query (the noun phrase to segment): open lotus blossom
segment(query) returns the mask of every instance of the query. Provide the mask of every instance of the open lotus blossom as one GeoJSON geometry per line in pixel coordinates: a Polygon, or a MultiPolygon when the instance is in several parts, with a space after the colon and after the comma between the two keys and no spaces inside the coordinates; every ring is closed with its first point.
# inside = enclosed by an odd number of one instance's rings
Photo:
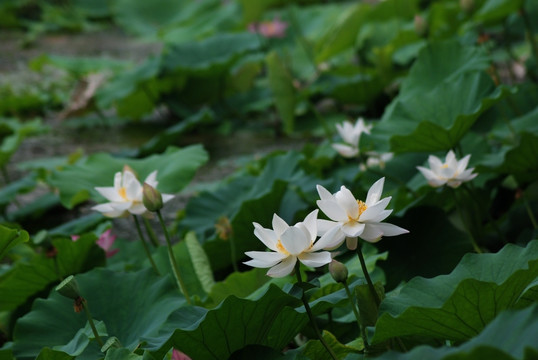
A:
{"type": "Polygon", "coordinates": [[[337,229],[327,232],[320,238],[316,242],[317,234],[317,220],[318,210],[313,210],[303,221],[298,223],[291,227],[282,219],[278,215],[274,214],[272,222],[273,229],[269,229],[263,228],[259,223],[253,223],[255,228],[254,233],[272,252],[260,251],[251,251],[244,253],[253,259],[243,263],[247,265],[259,268],[270,268],[266,275],[273,277],[283,277],[290,274],[293,270],[298,260],[307,266],[314,267],[319,267],[331,262],[332,258],[330,252],[320,250],[337,247],[338,238],[337,229]]]}
{"type": "Polygon", "coordinates": [[[429,156],[428,161],[430,169],[420,166],[416,168],[424,175],[428,182],[433,187],[439,187],[445,185],[455,188],[459,186],[464,182],[470,181],[479,174],[472,174],[474,168],[466,169],[471,155],[466,155],[465,157],[458,161],[453,151],[451,149],[446,156],[444,162],[435,156],[431,155],[429,156]]]}
{"type": "MultiPolygon", "coordinates": [[[[129,214],[140,215],[148,212],[143,203],[143,188],[133,172],[127,167],[121,172],[117,172],[114,177],[114,187],[95,187],[96,190],[110,202],[97,205],[91,208],[100,212],[109,217],[118,217],[125,216],[129,214]]],[[[158,184],[157,178],[157,171],[154,171],[147,176],[144,182],[156,188],[158,184]]],[[[162,194],[163,204],[174,197],[170,194],[162,194]]]]}
{"type": "Polygon", "coordinates": [[[341,155],[349,158],[357,156],[359,153],[359,142],[361,134],[365,133],[369,134],[372,127],[372,125],[366,125],[363,119],[359,118],[355,124],[353,124],[349,121],[345,121],[341,124],[337,124],[336,127],[339,134],[343,140],[345,144],[332,144],[333,148],[341,155]]]}
{"type": "Polygon", "coordinates": [[[338,236],[341,242],[346,238],[355,238],[359,237],[366,241],[374,243],[380,240],[382,236],[395,236],[409,232],[407,230],[392,224],[381,222],[391,214],[392,210],[385,210],[391,199],[390,195],[380,200],[384,184],[384,178],[381,178],[372,185],[367,194],[366,201],[356,200],[352,193],[345,186],[341,186],[341,189],[333,195],[321,185],[316,185],[320,198],[317,202],[318,207],[325,213],[330,220],[318,220],[319,235],[325,233],[335,228],[339,229],[338,236]]]}

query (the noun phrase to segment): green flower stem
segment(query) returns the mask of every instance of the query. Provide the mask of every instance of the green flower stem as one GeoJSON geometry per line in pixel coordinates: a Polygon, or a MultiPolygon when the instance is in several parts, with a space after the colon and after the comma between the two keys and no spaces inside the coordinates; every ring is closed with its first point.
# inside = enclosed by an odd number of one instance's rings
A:
{"type": "Polygon", "coordinates": [[[523,192],[522,196],[523,200],[527,213],[534,228],[534,229],[538,229],[538,224],[534,215],[534,213],[531,208],[527,199],[524,192],[523,192]]]}
{"type": "Polygon", "coordinates": [[[234,270],[234,272],[239,272],[238,265],[237,267],[236,249],[235,242],[233,234],[229,239],[230,243],[230,252],[232,264],[232,266],[234,270]]]}
{"type": "Polygon", "coordinates": [[[178,266],[174,255],[170,238],[169,234],[166,227],[162,216],[160,210],[157,210],[156,212],[160,223],[165,235],[169,257],[170,263],[178,286],[180,290],[186,298],[188,304],[193,304],[188,293],[184,282],[180,274],[178,266]]]}
{"type": "Polygon", "coordinates": [[[96,327],[90,312],[89,307],[86,300],[80,297],[82,305],[86,314],[87,318],[93,333],[95,337],[101,348],[105,345],[99,334],[96,327]]]}
{"type": "Polygon", "coordinates": [[[495,229],[501,239],[505,244],[509,242],[508,241],[497,224],[494,220],[486,206],[483,206],[482,202],[477,198],[476,193],[476,189],[471,182],[469,187],[468,188],[467,184],[463,183],[462,186],[470,195],[472,199],[473,199],[480,209],[484,211],[489,221],[495,229]]]}
{"type": "Polygon", "coordinates": [[[368,285],[370,291],[375,301],[377,306],[379,307],[381,300],[376,290],[368,272],[363,254],[362,253],[362,243],[360,240],[356,250],[361,266],[361,268],[363,272],[368,285]]]}
{"type": "Polygon", "coordinates": [[[157,275],[161,275],[151,255],[150,251],[142,233],[139,221],[137,216],[133,214],[133,216],[138,234],[146,254],[153,268],[157,275]]]}
{"type": "Polygon", "coordinates": [[[149,220],[145,217],[143,217],[143,222],[147,233],[154,247],[158,247],[159,245],[159,243],[156,235],[152,227],[149,222],[149,220]]]}
{"type": "MultiPolygon", "coordinates": [[[[334,352],[329,345],[325,340],[322,335],[316,323],[311,309],[308,302],[305,293],[303,289],[301,299],[305,307],[305,309],[312,325],[317,336],[320,341],[332,358],[332,359],[337,360],[337,357],[334,352]]],[[[299,286],[303,283],[300,272],[300,263],[298,260],[295,265],[295,271],[299,286]]]]}
{"type": "Polygon", "coordinates": [[[365,347],[365,349],[369,349],[369,344],[367,338],[365,329],[364,325],[363,325],[360,317],[359,312],[356,306],[346,281],[344,281],[343,284],[347,295],[351,305],[359,327],[360,335],[363,340],[363,343],[365,347]]]}
{"type": "Polygon", "coordinates": [[[456,207],[459,214],[461,220],[470,238],[471,244],[476,253],[483,253],[483,252],[478,245],[475,239],[473,234],[469,228],[469,226],[465,225],[465,221],[464,216],[462,209],[461,205],[460,207],[461,202],[458,197],[457,192],[455,189],[451,189],[453,190],[454,197],[456,200],[456,207]]]}

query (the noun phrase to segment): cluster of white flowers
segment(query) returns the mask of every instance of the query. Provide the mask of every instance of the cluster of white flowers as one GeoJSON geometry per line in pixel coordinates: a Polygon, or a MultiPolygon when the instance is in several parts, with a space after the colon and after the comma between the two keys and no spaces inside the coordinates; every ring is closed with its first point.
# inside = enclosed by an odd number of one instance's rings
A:
{"type": "Polygon", "coordinates": [[[343,144],[339,143],[332,144],[333,147],[341,156],[349,158],[353,157],[358,156],[359,152],[359,144],[360,138],[363,133],[370,134],[371,129],[373,125],[367,125],[362,118],[359,118],[355,124],[353,124],[349,121],[345,121],[341,124],[336,125],[337,130],[340,136],[344,142],[343,144]]]}
{"type": "Polygon", "coordinates": [[[330,263],[332,259],[329,251],[340,246],[346,238],[354,238],[356,247],[357,236],[368,242],[378,242],[382,236],[393,236],[408,233],[405,229],[382,221],[388,217],[393,210],[385,210],[392,197],[381,198],[384,182],[383,177],[373,185],[368,192],[365,203],[356,199],[348,189],[343,186],[334,195],[318,184],[317,188],[320,198],[317,202],[318,206],[330,220],[317,219],[318,209],[311,212],[304,221],[291,226],[275,214],[273,218],[273,229],[267,229],[254,222],[254,234],[273,252],[253,251],[245,253],[253,259],[244,263],[259,268],[270,268],[267,275],[275,277],[282,277],[290,274],[293,270],[297,260],[308,266],[317,267],[330,263]]]}

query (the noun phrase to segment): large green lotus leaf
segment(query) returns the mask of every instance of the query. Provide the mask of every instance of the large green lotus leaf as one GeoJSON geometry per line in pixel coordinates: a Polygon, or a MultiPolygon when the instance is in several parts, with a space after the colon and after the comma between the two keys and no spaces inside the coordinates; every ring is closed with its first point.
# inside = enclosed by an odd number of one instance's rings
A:
{"type": "Polygon", "coordinates": [[[527,287],[538,278],[538,241],[529,242],[526,248],[509,244],[496,254],[467,254],[450,274],[428,279],[420,277],[415,278],[402,287],[398,295],[387,297],[381,304],[382,314],[377,322],[373,342],[379,343],[394,337],[418,336],[428,338],[448,340],[459,342],[467,340],[477,335],[502,311],[515,306],[527,287]]]}
{"type": "Polygon", "coordinates": [[[428,91],[407,98],[403,96],[395,102],[391,110],[385,113],[378,129],[392,134],[390,141],[391,149],[396,152],[431,152],[453,148],[467,132],[482,113],[501,99],[511,91],[505,87],[495,87],[489,75],[481,72],[467,73],[453,79],[449,82],[443,82],[428,91]]]}
{"type": "Polygon", "coordinates": [[[260,46],[260,42],[258,38],[255,34],[247,33],[232,33],[230,34],[219,34],[201,41],[188,43],[172,46],[164,51],[162,63],[164,69],[170,71],[175,71],[179,70],[202,75],[212,75],[219,74],[224,70],[230,67],[241,55],[258,50],[260,46]]]}
{"type": "Polygon", "coordinates": [[[140,84],[155,77],[158,73],[160,65],[160,57],[150,57],[147,61],[132,69],[127,69],[120,73],[113,79],[109,81],[102,87],[98,89],[96,96],[97,103],[100,108],[109,108],[114,102],[126,97],[137,89],[140,84]]]}
{"type": "Polygon", "coordinates": [[[0,224],[0,259],[1,261],[6,253],[12,248],[17,245],[29,240],[29,236],[27,232],[23,230],[14,229],[8,228],[0,224]]]}
{"type": "Polygon", "coordinates": [[[523,0],[488,0],[474,13],[473,17],[473,21],[479,22],[483,22],[487,24],[495,23],[499,23],[507,17],[512,14],[516,13],[522,6],[525,1],[523,0]]]}
{"type": "Polygon", "coordinates": [[[76,358],[64,352],[55,350],[45,347],[40,352],[36,359],[37,360],[71,360],[76,358]]]}
{"type": "Polygon", "coordinates": [[[427,346],[419,346],[406,353],[388,352],[377,358],[381,360],[410,360],[414,359],[449,360],[484,360],[495,359],[510,360],[535,358],[525,356],[538,351],[538,346],[536,342],[536,335],[538,331],[538,304],[522,310],[508,310],[501,313],[489,324],[483,330],[478,336],[459,346],[434,348],[427,346]]]}
{"type": "Polygon", "coordinates": [[[96,237],[88,234],[79,238],[75,243],[70,239],[63,238],[53,240],[52,244],[57,249],[57,254],[56,259],[46,257],[45,255],[37,255],[27,262],[22,260],[16,263],[11,270],[7,272],[0,277],[0,292],[2,295],[0,298],[0,311],[11,310],[26,302],[32,296],[46,290],[55,283],[59,282],[62,277],[87,271],[96,266],[104,265],[105,257],[103,250],[95,244],[96,237]]]}
{"type": "Polygon", "coordinates": [[[276,107],[283,124],[284,131],[289,134],[293,131],[294,125],[296,98],[296,90],[293,84],[293,78],[285,64],[276,52],[272,52],[267,55],[266,60],[269,84],[269,86],[272,92],[276,107]]]}
{"type": "Polygon", "coordinates": [[[48,130],[47,126],[43,125],[40,119],[36,119],[31,121],[22,121],[14,119],[1,119],[0,124],[0,166],[4,167],[12,155],[18,148],[24,139],[28,137],[44,133],[48,130]]]}
{"type": "Polygon", "coordinates": [[[450,272],[457,264],[463,255],[472,250],[468,236],[463,232],[453,226],[448,217],[440,208],[431,206],[416,206],[411,209],[400,219],[393,218],[390,222],[405,228],[411,232],[406,235],[385,238],[375,245],[381,251],[388,251],[389,255],[387,260],[380,265],[386,273],[387,283],[387,288],[391,289],[397,286],[401,281],[407,281],[416,276],[432,277],[450,272]]]}
{"type": "Polygon", "coordinates": [[[300,300],[295,297],[284,292],[279,288],[273,285],[259,298],[251,300],[241,299],[234,296],[227,297],[217,308],[210,310],[199,308],[181,308],[172,315],[158,337],[147,339],[148,349],[153,352],[156,358],[160,358],[172,347],[179,349],[194,359],[227,359],[234,352],[248,345],[257,344],[267,346],[279,350],[287,344],[307,322],[307,316],[292,309],[300,304],[300,300]]]}
{"type": "Polygon", "coordinates": [[[187,1],[163,0],[157,0],[150,2],[142,2],[131,0],[117,0],[112,3],[113,5],[112,9],[115,21],[121,26],[133,34],[149,37],[153,36],[162,28],[178,21],[182,15],[182,11],[186,5],[187,1]]]}
{"type": "Polygon", "coordinates": [[[328,28],[324,35],[318,41],[315,46],[316,48],[316,62],[319,63],[326,60],[339,53],[353,47],[355,45],[357,34],[361,25],[364,23],[369,13],[370,5],[361,3],[362,4],[338,4],[341,8],[337,18],[328,28]]]}
{"type": "Polygon", "coordinates": [[[518,181],[523,183],[535,181],[538,177],[538,135],[525,132],[522,132],[520,139],[519,144],[506,152],[502,164],[495,169],[497,171],[502,173],[514,175],[518,181]]]}
{"type": "Polygon", "coordinates": [[[6,205],[10,203],[15,199],[18,194],[30,191],[36,187],[37,183],[37,174],[33,172],[28,175],[24,177],[14,181],[5,186],[0,189],[0,205],[6,205]]]}
{"type": "MultiPolygon", "coordinates": [[[[170,277],[157,277],[150,268],[133,273],[121,273],[99,268],[76,277],[80,292],[87,301],[94,319],[105,322],[108,335],[117,337],[123,346],[132,350],[140,345],[142,337],[154,335],[167,320],[170,314],[186,303],[170,277]]],[[[32,311],[17,321],[14,332],[13,352],[18,359],[34,359],[43,347],[50,346],[64,345],[70,342],[76,334],[87,322],[86,314],[73,312],[73,301],[53,291],[47,299],[39,299],[35,301],[32,311]]],[[[77,359],[95,359],[102,355],[96,342],[92,342],[77,359]]]]}
{"type": "Polygon", "coordinates": [[[62,203],[66,207],[71,208],[80,203],[87,200],[91,197],[98,199],[103,199],[93,188],[98,187],[109,187],[113,186],[114,173],[122,171],[124,165],[128,165],[135,170],[142,182],[153,170],[158,170],[157,179],[159,183],[158,189],[165,193],[177,193],[189,183],[198,168],[207,161],[207,154],[200,144],[183,148],[170,147],[162,154],[149,156],[143,159],[135,159],[114,157],[108,154],[102,153],[94,154],[73,165],[58,169],[52,173],[48,183],[59,190],[62,203]]]}

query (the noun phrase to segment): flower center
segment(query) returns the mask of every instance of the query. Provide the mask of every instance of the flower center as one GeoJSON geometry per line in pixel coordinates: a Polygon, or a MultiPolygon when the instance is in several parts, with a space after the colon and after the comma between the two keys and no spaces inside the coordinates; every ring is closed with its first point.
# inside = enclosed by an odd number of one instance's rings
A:
{"type": "Polygon", "coordinates": [[[444,169],[449,167],[449,165],[448,164],[444,164],[440,167],[444,169]]]}
{"type": "Polygon", "coordinates": [[[359,208],[359,216],[360,218],[361,214],[369,207],[363,202],[364,201],[358,200],[357,201],[359,208]]]}
{"type": "Polygon", "coordinates": [[[125,187],[121,187],[118,192],[121,197],[125,200],[128,201],[128,200],[125,187]]]}
{"type": "Polygon", "coordinates": [[[279,239],[276,245],[276,247],[278,251],[287,255],[291,255],[290,254],[282,244],[280,239],[279,239]]]}

